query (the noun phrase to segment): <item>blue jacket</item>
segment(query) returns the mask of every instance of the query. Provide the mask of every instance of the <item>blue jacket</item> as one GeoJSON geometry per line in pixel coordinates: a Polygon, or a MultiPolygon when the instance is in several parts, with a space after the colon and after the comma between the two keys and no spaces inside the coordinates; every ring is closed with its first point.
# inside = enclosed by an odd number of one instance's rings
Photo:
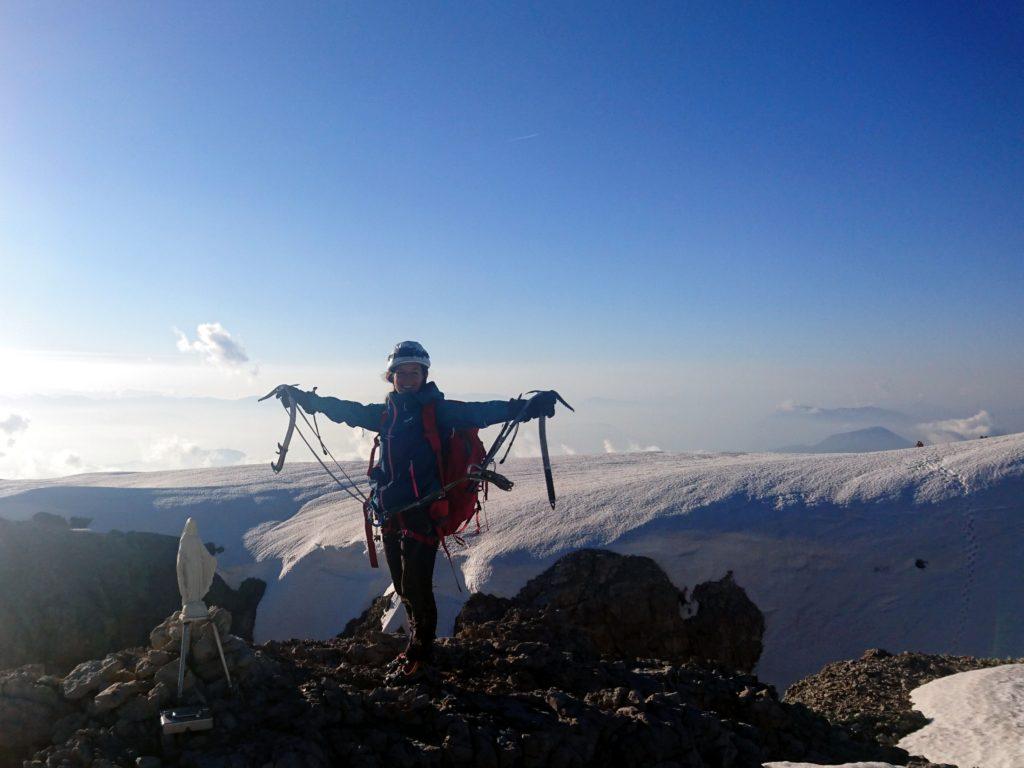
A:
{"type": "Polygon", "coordinates": [[[381,447],[379,459],[371,473],[371,481],[378,506],[385,512],[399,509],[438,490],[441,484],[435,455],[425,436],[421,411],[425,404],[434,400],[438,429],[442,436],[448,431],[469,428],[481,428],[504,422],[519,412],[520,405],[511,405],[520,401],[458,402],[448,401],[433,382],[428,381],[415,393],[389,393],[384,403],[367,405],[330,397],[310,396],[310,406],[331,420],[380,433],[381,447]]]}

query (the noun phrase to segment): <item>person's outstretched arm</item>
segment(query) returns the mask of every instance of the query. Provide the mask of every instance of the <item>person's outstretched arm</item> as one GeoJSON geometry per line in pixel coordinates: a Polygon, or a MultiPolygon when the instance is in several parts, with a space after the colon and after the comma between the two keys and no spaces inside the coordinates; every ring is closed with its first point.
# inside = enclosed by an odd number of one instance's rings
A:
{"type": "Polygon", "coordinates": [[[462,429],[469,428],[484,428],[491,425],[503,423],[519,416],[524,422],[542,415],[554,416],[554,397],[544,392],[530,400],[529,405],[525,399],[514,399],[507,401],[463,402],[442,400],[437,405],[437,416],[439,425],[446,428],[462,429]]]}
{"type": "Polygon", "coordinates": [[[385,404],[374,404],[366,405],[353,401],[342,400],[334,397],[323,397],[313,392],[305,392],[297,389],[292,391],[293,396],[300,407],[309,414],[321,413],[334,422],[379,432],[381,428],[385,404]]]}

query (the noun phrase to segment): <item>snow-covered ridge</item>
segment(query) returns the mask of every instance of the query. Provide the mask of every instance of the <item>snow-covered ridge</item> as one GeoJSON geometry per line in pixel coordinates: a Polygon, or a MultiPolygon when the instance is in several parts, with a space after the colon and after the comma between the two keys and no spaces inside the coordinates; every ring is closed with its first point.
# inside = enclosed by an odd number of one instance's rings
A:
{"type": "MultiPolygon", "coordinates": [[[[766,454],[645,454],[555,457],[558,509],[551,512],[538,459],[510,460],[504,467],[517,486],[509,495],[493,490],[486,511],[487,533],[454,555],[460,578],[469,588],[508,596],[567,551],[585,546],[654,557],[679,587],[722,576],[729,569],[767,617],[766,649],[758,671],[762,678],[782,686],[821,667],[826,661],[859,655],[866,647],[997,656],[1024,654],[1024,594],[1019,577],[1019,554],[1024,544],[1024,433],[996,438],[868,454],[794,455],[766,454]]],[[[21,520],[40,510],[93,517],[93,529],[148,530],[178,535],[186,516],[196,517],[202,537],[227,548],[218,557],[226,579],[255,575],[271,582],[256,625],[257,639],[333,635],[389,584],[386,569],[371,570],[367,562],[359,507],[314,464],[294,463],[276,477],[266,465],[172,472],[83,475],[44,481],[0,481],[0,516],[21,520]]],[[[443,632],[464,599],[442,557],[435,573],[443,632]]],[[[362,477],[366,465],[355,461],[344,466],[354,478],[362,477]]]]}

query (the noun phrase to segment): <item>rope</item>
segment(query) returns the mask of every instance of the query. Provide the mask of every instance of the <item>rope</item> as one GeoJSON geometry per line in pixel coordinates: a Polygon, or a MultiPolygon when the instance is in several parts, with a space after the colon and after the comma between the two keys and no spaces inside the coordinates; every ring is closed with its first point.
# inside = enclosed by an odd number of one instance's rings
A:
{"type": "MultiPolygon", "coordinates": [[[[339,486],[353,498],[361,504],[365,503],[366,498],[358,488],[356,488],[357,493],[352,490],[352,487],[344,485],[325,463],[320,459],[315,450],[300,429],[296,426],[295,430],[310,450],[313,455],[323,468],[339,486]]],[[[349,478],[350,483],[352,483],[351,479],[349,478]]]]}
{"type": "MultiPolygon", "coordinates": [[[[323,442],[316,424],[315,413],[313,417],[314,421],[311,426],[309,420],[300,408],[298,412],[306,423],[313,430],[315,435],[316,435],[324,454],[330,457],[344,477],[348,480],[351,485],[357,489],[361,495],[361,499],[364,503],[367,499],[358,488],[356,483],[347,473],[323,442]]],[[[317,452],[307,443],[315,457],[317,452]]],[[[321,462],[322,466],[323,462],[321,462]]]]}

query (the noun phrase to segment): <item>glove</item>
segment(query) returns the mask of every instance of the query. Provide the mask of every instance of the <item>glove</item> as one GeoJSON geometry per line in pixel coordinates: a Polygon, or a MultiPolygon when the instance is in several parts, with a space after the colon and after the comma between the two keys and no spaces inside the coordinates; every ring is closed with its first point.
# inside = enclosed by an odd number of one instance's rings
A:
{"type": "Polygon", "coordinates": [[[315,404],[315,400],[319,397],[312,392],[307,392],[292,386],[282,385],[274,395],[287,406],[288,404],[286,397],[293,401],[299,406],[308,414],[314,414],[317,410],[315,404]]]}
{"type": "Polygon", "coordinates": [[[555,412],[556,394],[552,391],[543,391],[534,395],[527,406],[524,417],[524,421],[544,416],[548,418],[553,417],[555,412]]]}

